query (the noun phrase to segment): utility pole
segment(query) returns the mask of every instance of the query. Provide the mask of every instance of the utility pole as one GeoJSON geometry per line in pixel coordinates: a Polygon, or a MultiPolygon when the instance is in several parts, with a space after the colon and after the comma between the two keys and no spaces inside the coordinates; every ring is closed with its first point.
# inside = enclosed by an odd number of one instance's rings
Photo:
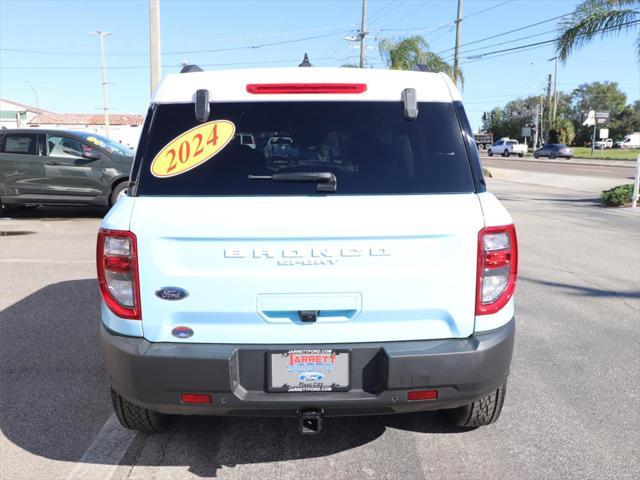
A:
{"type": "Polygon", "coordinates": [[[454,82],[457,86],[457,82],[459,77],[459,55],[460,37],[460,33],[462,17],[462,0],[458,0],[457,7],[456,30],[455,42],[454,61],[453,70],[454,82]]]}
{"type": "Polygon", "coordinates": [[[89,33],[98,35],[99,39],[101,60],[102,80],[103,99],[104,119],[104,125],[105,123],[104,132],[105,136],[109,137],[109,111],[108,88],[106,67],[104,51],[104,37],[112,34],[111,33],[99,31],[94,32],[89,33]]]}
{"type": "Polygon", "coordinates": [[[160,23],[159,0],[149,0],[150,42],[150,60],[151,70],[150,74],[151,92],[152,96],[154,91],[161,79],[160,39],[160,23]]]}
{"type": "Polygon", "coordinates": [[[551,118],[552,110],[552,104],[551,89],[552,75],[550,74],[548,75],[547,84],[547,90],[546,94],[547,98],[547,129],[550,130],[552,125],[552,116],[551,118]]]}
{"type": "Polygon", "coordinates": [[[557,87],[557,82],[558,60],[558,55],[548,60],[549,61],[555,60],[554,74],[553,95],[553,106],[552,121],[555,126],[556,115],[557,113],[558,96],[557,87]]]}
{"type": "Polygon", "coordinates": [[[361,28],[359,33],[360,45],[360,54],[359,67],[364,69],[365,63],[365,44],[364,39],[367,34],[366,29],[366,0],[362,0],[362,9],[361,24],[361,28]]]}

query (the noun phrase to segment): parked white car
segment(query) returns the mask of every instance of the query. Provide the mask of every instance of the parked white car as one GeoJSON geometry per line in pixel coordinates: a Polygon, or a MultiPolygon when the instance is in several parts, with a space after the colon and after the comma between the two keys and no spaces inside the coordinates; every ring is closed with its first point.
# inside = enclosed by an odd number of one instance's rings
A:
{"type": "Polygon", "coordinates": [[[594,146],[599,149],[612,148],[613,146],[613,140],[609,138],[607,139],[600,140],[595,142],[594,146]]]}
{"type": "Polygon", "coordinates": [[[497,155],[499,154],[505,157],[508,157],[513,154],[517,154],[519,157],[523,157],[526,152],[527,154],[527,146],[524,144],[519,144],[517,140],[506,138],[502,138],[494,143],[492,146],[488,148],[487,152],[489,156],[497,155]]]}

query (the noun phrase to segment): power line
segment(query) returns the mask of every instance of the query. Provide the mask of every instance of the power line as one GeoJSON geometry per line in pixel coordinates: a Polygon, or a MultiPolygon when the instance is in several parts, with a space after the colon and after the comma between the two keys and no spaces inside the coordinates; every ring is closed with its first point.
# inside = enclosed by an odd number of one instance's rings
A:
{"type": "MultiPolygon", "coordinates": [[[[249,49],[255,49],[286,44],[294,43],[333,36],[337,34],[345,33],[344,29],[330,33],[294,39],[251,45],[213,49],[174,51],[165,52],[164,55],[179,55],[216,52],[249,49]]],[[[15,48],[0,48],[0,51],[20,53],[26,53],[46,55],[83,56],[96,56],[100,54],[93,52],[41,51],[31,49],[15,48]]],[[[110,52],[112,53],[105,53],[105,56],[148,56],[148,53],[110,52]]]]}
{"type": "MultiPolygon", "coordinates": [[[[557,42],[560,37],[556,37],[556,38],[544,41],[536,42],[524,45],[488,52],[478,54],[478,57],[486,57],[487,55],[491,55],[506,52],[513,52],[520,51],[526,49],[533,49],[533,47],[538,47],[543,46],[547,44],[557,42]]],[[[640,20],[634,20],[625,23],[613,26],[597,29],[589,34],[597,33],[619,28],[625,26],[633,25],[640,23],[640,20]]],[[[481,58],[476,59],[468,59],[471,60],[480,60],[481,58]]]]}
{"type": "Polygon", "coordinates": [[[398,6],[404,2],[404,0],[392,0],[375,13],[369,18],[369,22],[372,23],[376,20],[382,17],[384,11],[384,16],[392,10],[391,7],[393,7],[395,3],[397,7],[398,6]]]}
{"type": "Polygon", "coordinates": [[[474,16],[496,9],[500,7],[514,2],[516,0],[508,0],[504,2],[493,6],[491,6],[486,8],[472,13],[463,17],[462,20],[465,20],[474,16]]]}
{"type": "MultiPolygon", "coordinates": [[[[13,66],[0,66],[1,70],[96,70],[102,67],[68,66],[23,66],[19,67],[13,66]]],[[[208,63],[210,64],[199,63],[199,67],[220,67],[227,66],[250,65],[259,65],[279,63],[294,63],[299,62],[299,58],[293,59],[274,60],[258,61],[239,62],[219,63],[208,63]]],[[[110,70],[148,69],[150,65],[128,65],[126,66],[109,66],[110,70]]],[[[343,58],[329,57],[321,57],[312,59],[315,61],[332,60],[343,60],[343,58]]],[[[162,68],[179,68],[180,64],[164,64],[162,68]]]]}
{"type": "MultiPolygon", "coordinates": [[[[488,40],[496,38],[513,33],[549,22],[555,20],[569,16],[574,14],[571,12],[566,14],[555,17],[521,27],[508,31],[500,33],[477,40],[460,45],[460,48],[479,43],[488,40]]],[[[454,50],[454,48],[452,47],[441,51],[437,53],[439,55],[454,50]]]]}
{"type": "MultiPolygon", "coordinates": [[[[411,10],[407,13],[394,21],[390,24],[390,26],[394,25],[405,19],[407,17],[411,15],[417,11],[425,7],[431,0],[425,0],[424,2],[417,7],[411,10]]],[[[389,28],[386,28],[378,30],[378,32],[391,30],[389,28]]]]}
{"type": "MultiPolygon", "coordinates": [[[[466,54],[492,47],[511,43],[522,40],[533,38],[538,36],[556,32],[555,28],[554,30],[550,30],[514,39],[485,46],[463,51],[460,55],[466,55],[466,54]]],[[[453,58],[450,54],[447,58],[449,59],[453,58]]]]}

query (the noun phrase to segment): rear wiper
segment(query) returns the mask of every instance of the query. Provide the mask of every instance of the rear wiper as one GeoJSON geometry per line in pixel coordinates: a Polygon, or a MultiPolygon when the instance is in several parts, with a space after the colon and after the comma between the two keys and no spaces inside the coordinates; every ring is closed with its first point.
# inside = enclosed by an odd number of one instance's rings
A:
{"type": "Polygon", "coordinates": [[[277,182],[294,182],[317,183],[316,191],[321,192],[336,192],[337,186],[337,180],[335,175],[330,172],[291,172],[287,173],[276,173],[272,175],[249,175],[248,180],[271,180],[277,182]]]}

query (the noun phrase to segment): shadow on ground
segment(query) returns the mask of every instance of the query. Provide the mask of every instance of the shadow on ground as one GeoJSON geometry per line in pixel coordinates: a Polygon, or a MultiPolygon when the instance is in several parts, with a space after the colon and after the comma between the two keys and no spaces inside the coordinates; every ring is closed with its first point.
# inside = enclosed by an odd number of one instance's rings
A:
{"type": "Polygon", "coordinates": [[[105,216],[108,211],[108,207],[84,206],[39,206],[35,208],[12,207],[3,212],[0,218],[2,220],[12,220],[35,219],[51,220],[75,218],[101,218],[105,216]]]}
{"type": "MultiPolygon", "coordinates": [[[[95,279],[85,279],[57,283],[47,286],[0,312],[0,373],[2,379],[0,393],[0,427],[8,441],[36,455],[56,460],[73,462],[80,458],[112,412],[98,335],[99,317],[99,295],[95,279]]],[[[296,419],[252,418],[177,417],[169,433],[152,436],[138,435],[121,463],[128,464],[173,465],[186,466],[195,474],[203,476],[215,475],[218,468],[240,464],[320,457],[351,449],[372,442],[389,428],[432,433],[455,433],[463,431],[447,426],[437,412],[400,415],[325,419],[325,428],[320,435],[301,437],[296,431],[296,419]]]]}

